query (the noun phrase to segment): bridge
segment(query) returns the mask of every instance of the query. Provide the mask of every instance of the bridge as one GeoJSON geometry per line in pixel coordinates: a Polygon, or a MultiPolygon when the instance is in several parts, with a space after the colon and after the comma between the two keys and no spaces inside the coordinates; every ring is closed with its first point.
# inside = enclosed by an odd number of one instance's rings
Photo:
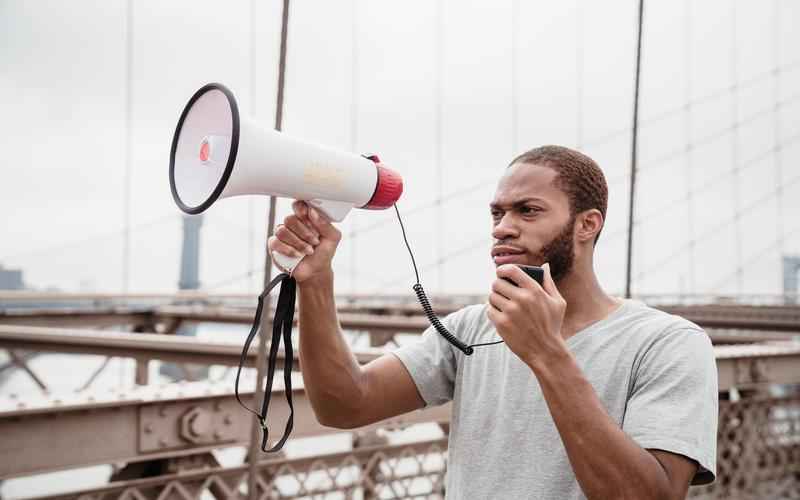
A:
{"type": "MultiPolygon", "coordinates": [[[[713,344],[719,379],[718,479],[711,485],[689,488],[689,498],[711,500],[800,499],[800,127],[800,45],[797,1],[590,2],[428,2],[417,5],[365,2],[245,2],[231,6],[124,1],[99,4],[4,2],[1,10],[0,106],[11,118],[0,132],[5,169],[0,188],[0,289],[0,303],[0,498],[95,499],[440,498],[444,495],[450,412],[446,405],[346,431],[321,426],[313,416],[296,353],[293,365],[294,434],[282,453],[259,453],[260,426],[234,399],[233,378],[259,289],[274,273],[263,242],[288,207],[287,200],[241,199],[192,219],[179,214],[168,195],[165,157],[177,107],[202,79],[231,83],[244,112],[264,125],[349,151],[380,153],[408,182],[400,206],[433,307],[441,316],[485,299],[490,238],[486,208],[505,163],[527,148],[546,143],[562,144],[587,153],[603,167],[610,189],[608,216],[596,252],[596,269],[606,290],[693,320],[707,331],[713,344]],[[184,246],[173,245],[182,230],[184,246]]],[[[411,291],[412,272],[393,213],[353,214],[339,226],[344,235],[335,262],[338,318],[359,363],[364,364],[417,337],[429,325],[411,291]]],[[[260,398],[268,342],[263,341],[244,354],[243,400],[252,407],[260,398]]],[[[270,421],[281,422],[288,413],[281,380],[273,389],[270,421]]],[[[274,303],[260,325],[270,328],[274,303]]]]}

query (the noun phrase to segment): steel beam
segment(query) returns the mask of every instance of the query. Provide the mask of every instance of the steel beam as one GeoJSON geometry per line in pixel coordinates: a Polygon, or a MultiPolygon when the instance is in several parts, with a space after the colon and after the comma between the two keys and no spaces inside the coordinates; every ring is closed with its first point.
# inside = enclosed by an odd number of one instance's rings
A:
{"type": "MultiPolygon", "coordinates": [[[[143,386],[124,393],[110,392],[92,396],[72,394],[57,399],[43,397],[23,401],[0,397],[0,456],[15,458],[0,460],[0,479],[74,467],[108,463],[138,461],[200,453],[221,447],[245,444],[249,442],[252,415],[239,406],[228,385],[197,382],[158,387],[143,386]]],[[[348,431],[325,427],[318,423],[304,390],[301,377],[296,376],[293,381],[294,427],[292,437],[308,437],[348,431]]],[[[413,412],[363,428],[395,427],[424,422],[444,422],[449,420],[449,405],[431,409],[413,412]]],[[[282,383],[275,381],[281,387],[273,391],[268,421],[272,426],[272,435],[279,438],[288,410],[282,383]]],[[[250,407],[254,406],[251,393],[241,393],[243,401],[250,407]]]]}
{"type": "Polygon", "coordinates": [[[718,370],[719,390],[726,391],[732,388],[741,388],[767,384],[800,384],[800,343],[796,342],[788,343],[775,343],[764,345],[745,345],[715,346],[715,352],[718,370]]]}
{"type": "Polygon", "coordinates": [[[152,314],[149,310],[122,308],[106,308],[98,309],[76,308],[60,308],[58,309],[32,309],[4,311],[0,309],[0,325],[20,325],[43,326],[104,328],[123,325],[131,325],[135,327],[147,326],[153,324],[152,314]]]}
{"type": "MultiPolygon", "coordinates": [[[[0,348],[48,352],[87,354],[134,358],[138,360],[146,360],[157,359],[170,362],[234,366],[239,364],[242,348],[240,343],[202,341],[193,337],[140,333],[62,329],[26,326],[0,326],[0,348]]],[[[366,348],[355,352],[356,359],[363,365],[383,354],[383,350],[366,348]]],[[[256,355],[255,345],[251,347],[246,358],[246,366],[254,366],[256,355]]],[[[299,367],[299,359],[295,348],[294,364],[299,367]]],[[[278,356],[282,366],[283,350],[279,350],[278,356]]]]}

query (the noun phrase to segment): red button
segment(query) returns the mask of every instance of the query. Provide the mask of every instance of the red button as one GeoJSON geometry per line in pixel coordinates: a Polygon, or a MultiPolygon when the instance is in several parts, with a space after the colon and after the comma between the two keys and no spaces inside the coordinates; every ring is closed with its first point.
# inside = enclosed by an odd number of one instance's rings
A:
{"type": "Polygon", "coordinates": [[[201,142],[200,152],[199,156],[201,161],[206,162],[209,160],[210,152],[210,147],[209,143],[207,139],[204,139],[202,143],[201,142]]]}

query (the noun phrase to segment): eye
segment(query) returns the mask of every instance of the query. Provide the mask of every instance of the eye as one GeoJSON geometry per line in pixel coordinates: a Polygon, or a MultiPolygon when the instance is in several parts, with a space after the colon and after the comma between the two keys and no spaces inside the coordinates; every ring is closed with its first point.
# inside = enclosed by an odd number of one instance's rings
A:
{"type": "Polygon", "coordinates": [[[504,213],[502,210],[492,209],[491,211],[491,215],[494,220],[498,220],[501,219],[504,213]]]}
{"type": "Polygon", "coordinates": [[[542,211],[539,207],[527,206],[523,206],[518,209],[518,210],[521,214],[526,215],[536,215],[537,213],[542,211]]]}

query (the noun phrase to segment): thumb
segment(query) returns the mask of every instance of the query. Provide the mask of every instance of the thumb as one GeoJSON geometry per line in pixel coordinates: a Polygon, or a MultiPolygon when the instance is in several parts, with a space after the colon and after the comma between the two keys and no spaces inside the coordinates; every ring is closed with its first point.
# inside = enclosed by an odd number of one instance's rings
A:
{"type": "Polygon", "coordinates": [[[552,278],[549,262],[543,264],[542,269],[544,270],[543,289],[551,296],[561,298],[561,295],[556,286],[552,278]]]}
{"type": "Polygon", "coordinates": [[[329,219],[318,211],[315,207],[308,206],[308,219],[321,236],[325,238],[337,239],[337,234],[338,230],[334,227],[329,219]]]}

